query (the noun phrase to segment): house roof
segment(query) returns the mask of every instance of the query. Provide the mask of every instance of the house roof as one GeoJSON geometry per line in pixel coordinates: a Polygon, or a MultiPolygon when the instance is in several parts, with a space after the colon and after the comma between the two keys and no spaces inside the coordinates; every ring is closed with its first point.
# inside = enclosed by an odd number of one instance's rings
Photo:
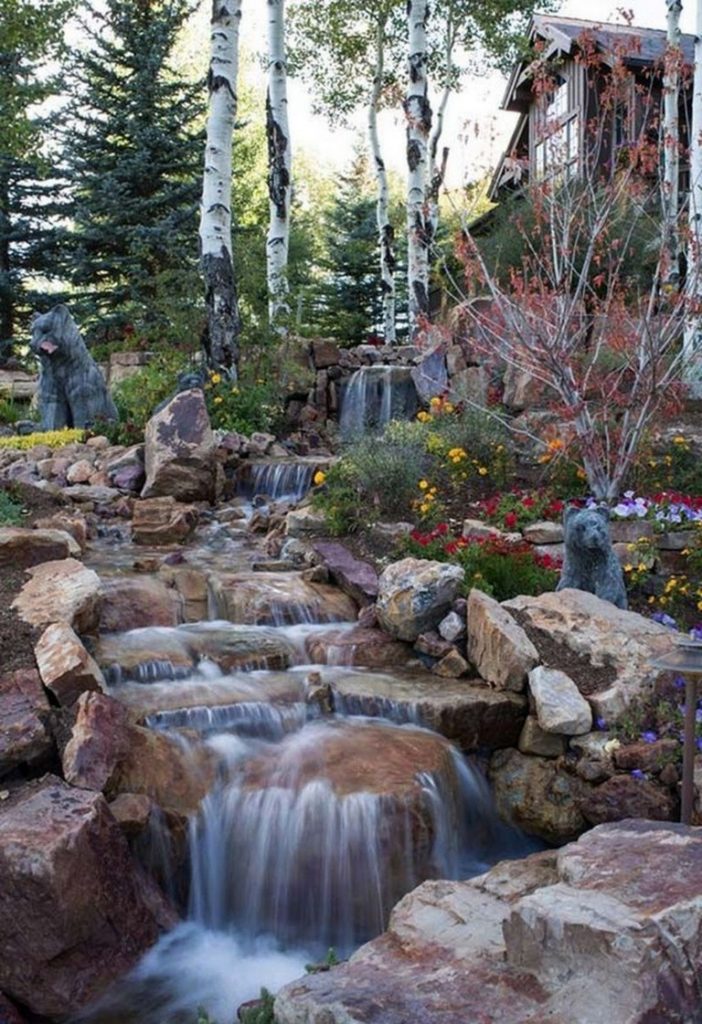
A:
{"type": "MultiPolygon", "coordinates": [[[[586,35],[603,55],[616,53],[618,57],[633,67],[650,67],[662,58],[665,52],[667,39],[666,31],[627,24],[606,23],[557,15],[535,14],[530,24],[529,37],[531,44],[537,39],[545,40],[547,44],[546,55],[561,54],[571,54],[578,46],[578,40],[586,35]]],[[[530,62],[523,61],[516,64],[510,76],[501,109],[516,111],[523,111],[530,100],[531,89],[524,89],[529,77],[530,62]]],[[[693,64],[695,36],[684,33],[681,37],[681,47],[684,61],[693,64]]]]}

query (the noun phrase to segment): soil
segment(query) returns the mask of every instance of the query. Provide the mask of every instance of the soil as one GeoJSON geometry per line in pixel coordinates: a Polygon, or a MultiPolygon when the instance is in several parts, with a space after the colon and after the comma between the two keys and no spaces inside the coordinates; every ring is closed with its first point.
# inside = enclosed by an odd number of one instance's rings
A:
{"type": "Polygon", "coordinates": [[[576,654],[564,644],[557,641],[549,634],[532,626],[524,613],[514,609],[509,609],[512,615],[525,632],[537,649],[545,666],[561,670],[571,678],[583,696],[587,696],[604,691],[617,679],[617,673],[613,667],[594,667],[587,659],[576,654]]]}

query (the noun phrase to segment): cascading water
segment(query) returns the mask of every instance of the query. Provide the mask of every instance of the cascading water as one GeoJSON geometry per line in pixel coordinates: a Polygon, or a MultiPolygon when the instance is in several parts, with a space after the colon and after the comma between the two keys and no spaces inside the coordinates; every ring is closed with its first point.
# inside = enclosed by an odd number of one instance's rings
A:
{"type": "MultiPolygon", "coordinates": [[[[485,780],[446,739],[424,727],[419,707],[407,698],[402,677],[308,664],[307,645],[326,620],[340,617],[322,597],[296,599],[301,580],[295,573],[241,574],[213,600],[213,614],[272,624],[248,626],[220,621],[138,631],[109,638],[96,653],[126,666],[110,690],[150,727],[178,739],[185,746],[204,745],[217,765],[216,782],[183,835],[182,824],[157,814],[134,847],[144,864],[186,912],[186,920],[165,936],[137,967],[81,1019],[98,1024],[195,1024],[200,1005],[220,1024],[234,1019],[238,1004],[258,995],[261,985],[273,990],[303,973],[305,963],[320,958],[331,944],[342,955],[383,930],[393,904],[424,879],[466,877],[480,872],[499,857],[522,853],[514,832],[498,821],[485,780]],[[179,668],[166,679],[152,669],[139,669],[142,650],[148,661],[168,661],[179,668]],[[354,694],[366,691],[369,677],[379,680],[378,700],[369,701],[354,694]],[[256,645],[272,664],[254,672],[256,645]],[[260,600],[251,592],[252,575],[260,575],[260,600]],[[312,697],[315,688],[327,693],[321,704],[312,697]]],[[[344,621],[333,628],[336,637],[356,624],[344,621]]],[[[339,656],[332,643],[330,661],[339,656]]]]}
{"type": "Polygon", "coordinates": [[[340,422],[341,437],[346,441],[371,433],[380,433],[391,420],[413,420],[419,406],[419,401],[409,366],[397,366],[375,365],[361,368],[354,373],[342,392],[340,422]]]}
{"type": "Polygon", "coordinates": [[[301,501],[311,488],[314,474],[319,464],[313,461],[286,461],[284,462],[252,462],[244,463],[237,477],[237,494],[245,498],[253,498],[258,495],[264,496],[272,500],[292,503],[301,501]]]}

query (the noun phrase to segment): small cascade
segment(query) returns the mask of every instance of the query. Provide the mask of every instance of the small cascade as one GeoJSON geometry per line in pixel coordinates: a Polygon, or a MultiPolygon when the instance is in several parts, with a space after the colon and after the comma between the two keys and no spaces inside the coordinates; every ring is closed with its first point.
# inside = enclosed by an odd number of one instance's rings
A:
{"type": "Polygon", "coordinates": [[[350,693],[341,693],[335,690],[334,699],[334,707],[337,714],[345,716],[377,717],[398,725],[411,724],[420,727],[425,724],[420,707],[415,703],[406,700],[400,701],[386,696],[376,695],[369,700],[368,696],[350,693]]]}
{"type": "Polygon", "coordinates": [[[341,437],[345,440],[351,440],[370,433],[380,433],[391,420],[413,420],[419,406],[418,396],[411,374],[411,368],[406,366],[375,365],[360,368],[351,377],[342,394],[340,420],[341,437]]]}
{"type": "Polygon", "coordinates": [[[427,731],[360,720],[309,724],[274,747],[238,765],[230,780],[211,792],[191,828],[192,878],[190,916],[207,928],[233,927],[250,936],[269,932],[284,942],[301,941],[322,949],[330,945],[345,951],[382,930],[394,903],[423,879],[471,873],[488,858],[488,847],[465,827],[492,814],[488,793],[447,742],[427,731]]]}
{"type": "Polygon", "coordinates": [[[296,503],[302,500],[311,488],[313,478],[317,465],[314,461],[246,462],[243,464],[237,476],[236,485],[237,494],[242,497],[252,499],[260,494],[274,501],[296,503]]]}
{"type": "Polygon", "coordinates": [[[160,730],[186,729],[195,731],[203,735],[225,731],[241,736],[271,740],[278,740],[288,733],[302,727],[307,717],[306,705],[302,703],[287,705],[276,705],[259,701],[242,701],[237,703],[212,707],[199,706],[160,711],[147,716],[145,722],[149,727],[160,730]]]}

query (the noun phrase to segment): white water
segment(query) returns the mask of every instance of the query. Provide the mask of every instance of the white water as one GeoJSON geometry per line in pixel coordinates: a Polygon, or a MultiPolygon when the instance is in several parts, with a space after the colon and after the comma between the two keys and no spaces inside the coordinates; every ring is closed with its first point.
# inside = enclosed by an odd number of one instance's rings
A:
{"type": "Polygon", "coordinates": [[[409,367],[397,366],[375,365],[360,368],[351,377],[342,394],[340,421],[341,436],[345,440],[352,440],[370,433],[380,433],[392,419],[407,420],[413,419],[418,407],[418,398],[409,367]]]}
{"type": "Polygon", "coordinates": [[[280,502],[296,503],[303,499],[310,489],[314,473],[318,466],[315,462],[285,461],[287,462],[265,462],[244,464],[237,479],[237,493],[246,499],[261,496],[280,502]]]}

